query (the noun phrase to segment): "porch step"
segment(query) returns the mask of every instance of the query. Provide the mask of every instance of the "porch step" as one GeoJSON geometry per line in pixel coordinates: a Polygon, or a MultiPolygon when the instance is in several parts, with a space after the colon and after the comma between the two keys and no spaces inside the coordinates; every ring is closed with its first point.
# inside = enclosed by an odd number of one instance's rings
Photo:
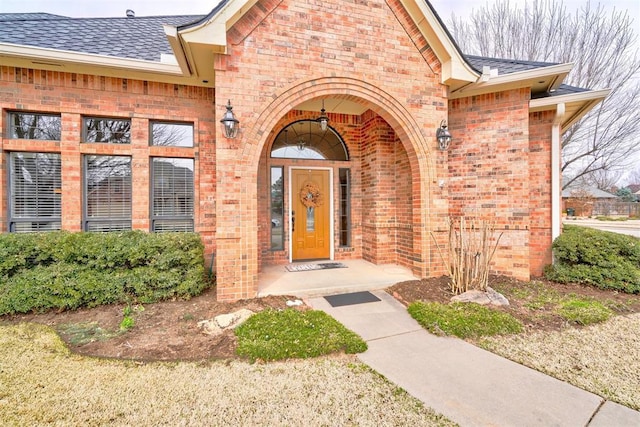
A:
{"type": "Polygon", "coordinates": [[[407,268],[396,265],[376,265],[363,260],[340,260],[348,267],[335,269],[290,272],[283,266],[271,266],[264,269],[259,278],[259,289],[258,296],[277,295],[290,295],[302,298],[322,296],[336,294],[384,289],[396,283],[416,279],[407,268]]]}

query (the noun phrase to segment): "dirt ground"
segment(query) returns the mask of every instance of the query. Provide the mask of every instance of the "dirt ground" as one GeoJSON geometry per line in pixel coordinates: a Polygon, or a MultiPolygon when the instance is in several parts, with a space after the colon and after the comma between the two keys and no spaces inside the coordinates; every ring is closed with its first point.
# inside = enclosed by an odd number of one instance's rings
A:
{"type": "MultiPolygon", "coordinates": [[[[217,303],[213,287],[199,296],[186,301],[168,301],[132,308],[135,326],[126,332],[120,332],[120,326],[125,305],[113,305],[75,311],[20,315],[0,317],[0,321],[11,322],[34,322],[49,325],[57,331],[73,351],[80,354],[101,357],[140,360],[185,360],[230,359],[235,358],[236,339],[232,330],[215,337],[204,334],[198,326],[198,321],[211,319],[220,314],[230,313],[245,307],[255,312],[269,308],[286,309],[286,301],[296,299],[290,296],[274,296],[228,303],[217,303]]],[[[526,298],[510,297],[511,292],[524,285],[520,282],[504,277],[492,277],[489,285],[506,294],[512,305],[503,309],[521,320],[529,330],[558,330],[568,326],[566,322],[558,316],[548,307],[532,310],[525,306],[526,298]]],[[[417,300],[447,303],[452,295],[449,289],[447,277],[438,278],[403,282],[390,287],[388,291],[404,304],[417,300]]],[[[640,295],[630,295],[575,285],[563,285],[545,281],[545,286],[563,294],[573,293],[597,298],[603,301],[615,302],[620,312],[640,312],[640,295]]]]}

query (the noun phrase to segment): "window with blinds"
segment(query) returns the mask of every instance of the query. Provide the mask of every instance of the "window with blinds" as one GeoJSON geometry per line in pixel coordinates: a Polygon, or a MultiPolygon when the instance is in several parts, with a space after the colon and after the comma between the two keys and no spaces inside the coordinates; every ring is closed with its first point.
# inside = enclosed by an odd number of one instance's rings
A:
{"type": "Polygon", "coordinates": [[[187,232],[194,230],[194,160],[178,158],[153,158],[151,165],[151,178],[152,182],[151,201],[151,227],[154,232],[177,231],[187,232]]]}
{"type": "Polygon", "coordinates": [[[61,166],[59,154],[47,153],[12,152],[9,156],[9,231],[14,232],[32,232],[56,230],[61,229],[61,166]]]}
{"type": "Polygon", "coordinates": [[[84,125],[83,130],[83,142],[93,143],[131,144],[131,121],[127,119],[99,118],[93,117],[85,117],[83,120],[84,125]]]}
{"type": "Polygon", "coordinates": [[[9,138],[20,139],[51,140],[59,141],[61,137],[61,119],[60,115],[41,114],[35,113],[10,112],[8,116],[9,120],[9,138]]]}
{"type": "Polygon", "coordinates": [[[131,169],[131,158],[127,156],[112,156],[88,155],[84,158],[84,231],[103,231],[101,232],[128,230],[132,229],[132,192],[131,169]]]}

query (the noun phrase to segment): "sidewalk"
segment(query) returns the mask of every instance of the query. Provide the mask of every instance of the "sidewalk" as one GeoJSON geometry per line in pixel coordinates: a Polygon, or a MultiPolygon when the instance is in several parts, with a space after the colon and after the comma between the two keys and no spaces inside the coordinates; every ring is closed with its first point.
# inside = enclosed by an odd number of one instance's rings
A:
{"type": "Polygon", "coordinates": [[[372,291],[381,301],[334,307],[323,297],[311,298],[308,302],[313,308],[325,311],[367,341],[369,349],[358,358],[434,410],[463,426],[612,426],[640,426],[640,413],[528,368],[481,349],[456,338],[439,337],[426,332],[407,313],[405,307],[384,291],[372,291]]]}

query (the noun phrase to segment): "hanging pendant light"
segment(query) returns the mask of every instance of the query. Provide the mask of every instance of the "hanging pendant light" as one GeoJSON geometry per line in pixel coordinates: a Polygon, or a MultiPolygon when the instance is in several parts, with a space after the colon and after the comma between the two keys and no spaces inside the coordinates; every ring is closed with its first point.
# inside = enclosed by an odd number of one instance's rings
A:
{"type": "Polygon", "coordinates": [[[324,100],[323,98],[322,103],[321,113],[320,115],[316,120],[319,124],[322,131],[324,132],[327,130],[329,119],[326,113],[326,111],[324,107],[324,100]]]}

